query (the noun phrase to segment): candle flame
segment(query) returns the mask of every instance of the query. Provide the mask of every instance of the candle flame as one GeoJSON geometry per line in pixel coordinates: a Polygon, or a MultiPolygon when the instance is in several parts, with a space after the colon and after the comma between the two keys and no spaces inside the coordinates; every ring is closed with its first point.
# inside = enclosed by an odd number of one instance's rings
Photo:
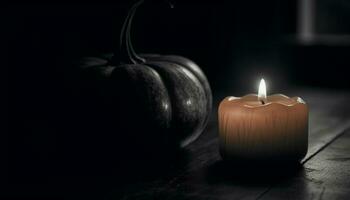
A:
{"type": "Polygon", "coordinates": [[[266,85],[264,79],[261,79],[259,86],[258,95],[258,100],[264,103],[266,102],[266,85]]]}

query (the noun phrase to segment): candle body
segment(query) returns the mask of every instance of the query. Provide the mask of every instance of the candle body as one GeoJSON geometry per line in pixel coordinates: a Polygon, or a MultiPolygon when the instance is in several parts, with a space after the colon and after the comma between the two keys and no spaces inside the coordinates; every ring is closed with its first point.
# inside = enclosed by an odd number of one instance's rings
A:
{"type": "Polygon", "coordinates": [[[288,160],[299,161],[305,156],[308,146],[308,109],[306,103],[299,97],[290,98],[280,94],[272,95],[267,97],[267,102],[264,104],[258,100],[257,95],[251,94],[241,98],[233,97],[226,97],[220,104],[218,113],[219,127],[220,155],[227,160],[243,159],[248,161],[265,160],[277,160],[275,161],[288,160]]]}

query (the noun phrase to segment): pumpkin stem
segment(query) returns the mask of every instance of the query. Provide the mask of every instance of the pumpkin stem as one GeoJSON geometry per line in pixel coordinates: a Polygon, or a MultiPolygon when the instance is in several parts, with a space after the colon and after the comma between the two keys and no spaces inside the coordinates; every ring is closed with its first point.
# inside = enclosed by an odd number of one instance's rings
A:
{"type": "Polygon", "coordinates": [[[120,37],[120,52],[119,50],[120,56],[120,61],[124,63],[125,61],[126,63],[130,62],[134,64],[140,63],[144,63],[146,61],[145,60],[137,55],[133,49],[131,45],[130,36],[132,20],[135,14],[136,10],[144,1],[145,0],[140,0],[133,5],[129,11],[127,16],[122,27],[120,37]]]}
{"type": "MultiPolygon", "coordinates": [[[[131,29],[132,21],[136,12],[137,8],[145,1],[143,0],[139,0],[133,5],[129,11],[127,16],[122,27],[121,33],[120,36],[120,58],[121,62],[130,62],[134,64],[140,63],[144,63],[146,60],[138,55],[137,54],[134,49],[131,40],[131,29]]],[[[174,8],[174,5],[168,0],[164,0],[169,4],[170,8],[174,8]]]]}
{"type": "Polygon", "coordinates": [[[134,51],[131,40],[131,29],[132,21],[135,15],[137,9],[139,5],[141,5],[144,1],[145,0],[141,0],[134,5],[136,5],[132,11],[130,18],[128,22],[126,33],[128,46],[131,53],[134,58],[137,62],[138,63],[144,63],[145,61],[145,59],[138,56],[136,52],[134,51]]]}
{"type": "MultiPolygon", "coordinates": [[[[134,50],[131,40],[131,27],[132,21],[136,11],[137,7],[142,4],[144,0],[141,0],[135,4],[136,6],[135,6],[133,10],[130,11],[132,12],[131,14],[127,28],[128,29],[126,34],[128,38],[127,42],[129,43],[128,45],[131,53],[135,58],[143,63],[145,62],[145,59],[138,56],[136,52],[134,50]],[[136,4],[140,3],[137,5],[136,4]]],[[[174,5],[169,1],[171,0],[164,0],[169,6],[170,8],[174,8],[174,5]]]]}

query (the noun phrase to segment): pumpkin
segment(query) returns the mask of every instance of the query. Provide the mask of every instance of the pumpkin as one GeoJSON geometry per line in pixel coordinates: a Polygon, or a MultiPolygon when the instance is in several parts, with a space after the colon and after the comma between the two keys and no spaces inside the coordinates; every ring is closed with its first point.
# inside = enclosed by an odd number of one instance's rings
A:
{"type": "Polygon", "coordinates": [[[107,55],[96,57],[89,57],[82,60],[81,66],[88,91],[95,94],[86,98],[95,99],[94,123],[99,123],[99,131],[103,130],[115,135],[115,139],[127,146],[125,143],[133,142],[129,149],[141,146],[150,149],[161,151],[160,147],[165,148],[184,147],[196,139],[202,132],[207,124],[212,105],[212,94],[207,78],[198,65],[185,57],[174,55],[142,54],[136,54],[131,43],[130,36],[132,21],[136,11],[143,1],[138,1],[129,11],[121,31],[120,40],[120,51],[113,55],[107,55]]]}

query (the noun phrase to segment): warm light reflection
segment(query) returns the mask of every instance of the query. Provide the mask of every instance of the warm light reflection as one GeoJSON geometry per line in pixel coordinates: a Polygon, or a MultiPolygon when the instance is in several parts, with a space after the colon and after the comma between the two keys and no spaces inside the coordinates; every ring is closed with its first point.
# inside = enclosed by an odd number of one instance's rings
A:
{"type": "Polygon", "coordinates": [[[266,103],[266,85],[264,79],[261,79],[259,86],[258,95],[258,100],[264,103],[266,103]]]}

